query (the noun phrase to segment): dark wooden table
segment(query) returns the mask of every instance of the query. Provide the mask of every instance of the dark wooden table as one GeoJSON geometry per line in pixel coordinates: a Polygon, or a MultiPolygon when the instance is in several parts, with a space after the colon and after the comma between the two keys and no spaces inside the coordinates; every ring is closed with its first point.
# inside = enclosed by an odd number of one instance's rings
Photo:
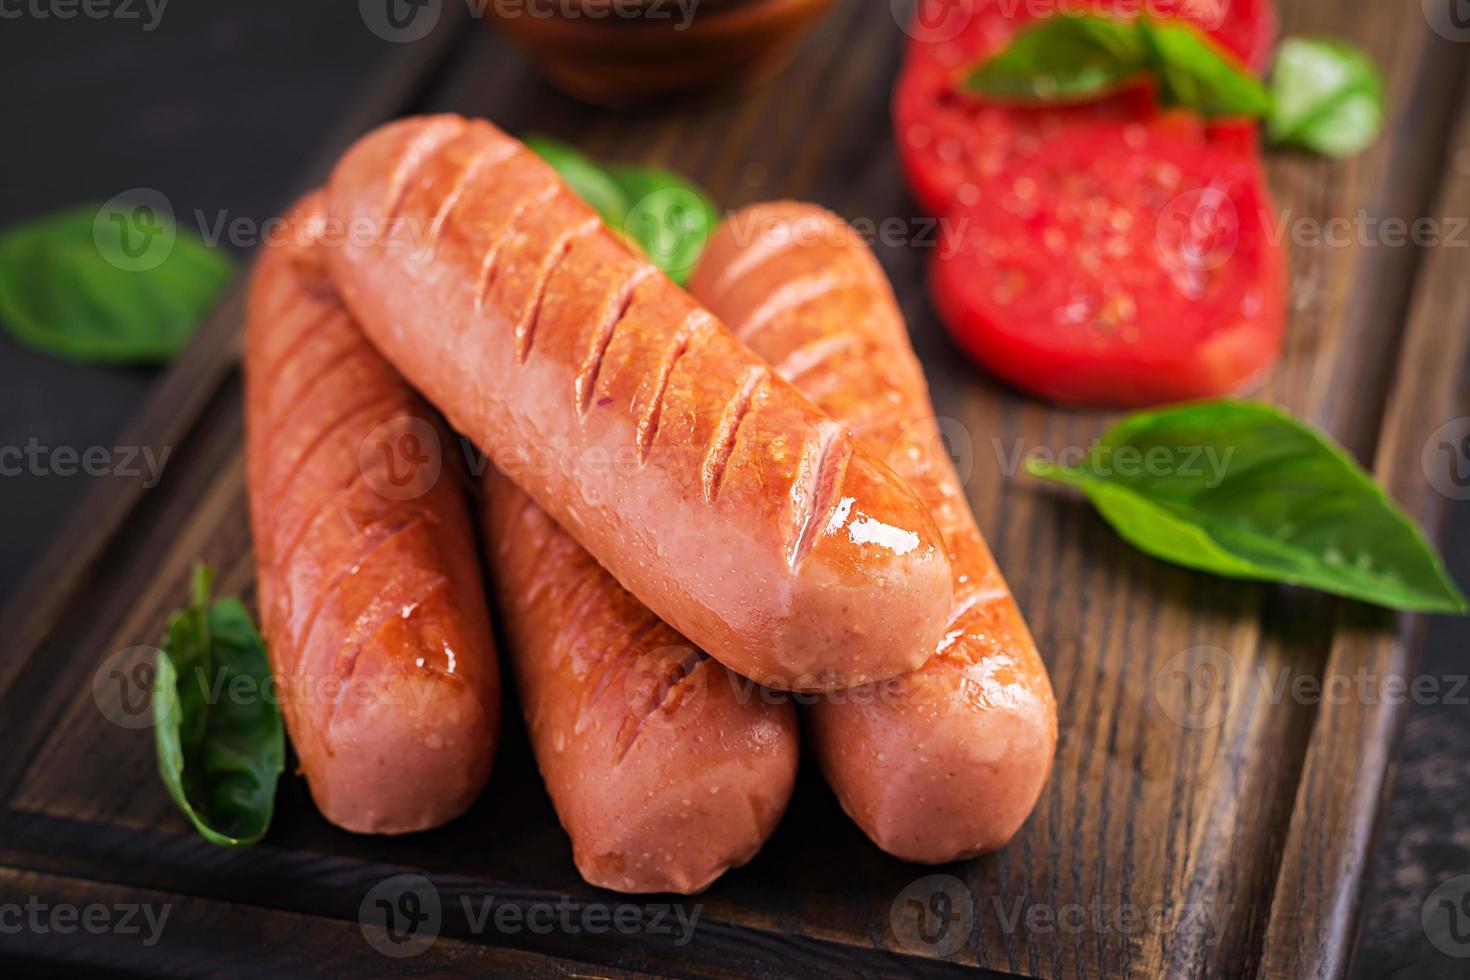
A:
{"type": "MultiPolygon", "coordinates": [[[[224,589],[249,594],[254,580],[244,513],[237,371],[238,295],[227,300],[186,355],[155,384],[137,372],[87,374],[117,385],[114,405],[149,390],[137,417],[115,436],[94,419],[94,439],[173,450],[158,488],[119,474],[95,483],[0,616],[0,745],[0,903],[108,908],[110,929],[0,931],[0,953],[46,973],[81,965],[137,973],[660,973],[708,975],[953,972],[968,967],[1028,976],[1341,976],[1364,929],[1361,975],[1463,976],[1463,965],[1427,942],[1418,913],[1438,882],[1470,869],[1461,744],[1468,714],[1447,695],[1426,706],[1387,704],[1372,695],[1386,675],[1416,676],[1425,625],[1310,594],[1222,582],[1158,564],[1122,546],[1083,504],[1000,471],[999,460],[1020,445],[1085,445],[1110,417],[1054,410],[990,384],[946,342],[921,289],[923,247],[882,247],[942,413],[962,420],[976,439],[972,500],[1053,670],[1063,721],[1056,775],[1024,833],[1004,853],[949,868],[921,869],[884,857],[849,824],[818,779],[805,775],[782,828],[757,860],[678,910],[699,920],[687,944],[652,902],[631,902],[580,883],[518,727],[510,724],[493,783],[473,812],[445,830],[396,841],[350,838],[322,822],[297,779],[286,779],[271,836],[250,852],[218,852],[192,836],[155,778],[151,738],[94,696],[92,682],[111,655],[156,640],[195,559],[215,563],[224,589]],[[436,942],[413,958],[387,958],[366,940],[359,918],[400,874],[425,875],[441,909],[436,942]],[[1193,715],[1170,680],[1206,647],[1228,670],[1193,715]],[[894,913],[943,889],[970,912],[927,939],[894,913]],[[1343,703],[1274,696],[1267,677],[1348,678],[1343,703]],[[170,909],[160,940],[119,928],[116,909],[130,903],[170,909]],[[1414,709],[1403,783],[1413,795],[1385,806],[1399,732],[1414,709]],[[519,925],[482,924],[485,900],[533,918],[519,925]],[[637,916],[628,928],[590,936],[585,927],[597,914],[637,916]],[[527,925],[542,913],[559,923],[548,932],[527,925]],[[1384,858],[1367,874],[1377,829],[1384,858]]],[[[486,115],[511,131],[547,130],[605,157],[662,162],[697,176],[726,208],[781,195],[815,199],[855,219],[918,218],[900,184],[885,105],[903,40],[885,6],[849,0],[819,30],[784,76],[754,93],[622,116],[573,104],[536,81],[523,58],[448,2],[437,31],[414,45],[380,44],[350,11],[279,22],[308,26],[261,50],[223,102],[190,91],[187,75],[258,31],[204,20],[177,78],[152,68],[146,33],[106,57],[63,61],[83,90],[137,75],[144,133],[120,129],[115,140],[171,139],[217,114],[231,124],[192,167],[193,191],[172,190],[180,213],[220,201],[219,185],[257,188],[233,208],[261,219],[316,179],[344,142],[382,117],[430,108],[486,115]],[[316,112],[320,133],[275,122],[291,106],[316,112]]],[[[1286,356],[1265,395],[1327,428],[1374,468],[1398,500],[1435,532],[1443,530],[1452,503],[1425,480],[1420,451],[1441,424],[1470,413],[1470,280],[1457,247],[1395,248],[1356,243],[1293,249],[1293,322],[1286,356]]],[[[1370,49],[1390,74],[1390,128],[1376,149],[1347,164],[1287,155],[1272,157],[1272,189],[1293,222],[1356,216],[1453,218],[1470,213],[1470,124],[1465,48],[1436,34],[1414,0],[1379,0],[1351,6],[1285,2],[1287,32],[1343,35],[1370,49]]],[[[27,211],[154,183],[143,168],[120,169],[102,185],[53,185],[25,201],[27,211]]],[[[38,80],[72,25],[21,24],[45,40],[16,61],[38,80]]],[[[1431,647],[1428,671],[1455,675],[1464,628],[1431,647]]],[[[40,98],[18,110],[34,134],[60,130],[40,98]]],[[[6,369],[59,370],[6,351],[6,369]]],[[[86,152],[75,133],[56,152],[86,152]]]]}

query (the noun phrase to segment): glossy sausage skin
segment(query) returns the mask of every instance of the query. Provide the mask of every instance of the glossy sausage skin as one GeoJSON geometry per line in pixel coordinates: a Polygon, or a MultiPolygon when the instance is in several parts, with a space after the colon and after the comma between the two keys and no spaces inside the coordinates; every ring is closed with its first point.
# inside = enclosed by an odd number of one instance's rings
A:
{"type": "Polygon", "coordinates": [[[282,239],[263,249],[250,289],[245,358],[248,485],[262,627],[290,735],[314,798],[325,818],[348,830],[365,833],[405,833],[441,825],[468,809],[489,778],[500,721],[500,685],[470,516],[461,490],[447,470],[409,471],[393,452],[401,439],[448,440],[423,402],[371,347],[339,302],[319,261],[323,216],[315,196],[291,212],[282,239]]]}
{"type": "Polygon", "coordinates": [[[842,219],[806,204],[773,204],[752,207],[731,217],[715,235],[689,288],[755,351],[892,465],[929,504],[944,538],[954,573],[954,606],[933,656],[918,670],[857,696],[819,699],[803,718],[821,766],[847,812],[881,848],[907,861],[938,863],[964,858],[1005,845],[1033,809],[1051,768],[1057,733],[1055,700],[1045,666],[976,524],[943,443],[923,376],[888,282],[870,251],[842,219]]]}
{"type": "Polygon", "coordinates": [[[942,634],[952,586],[942,543],[928,512],[901,480],[734,338],[728,330],[611,232],[547,164],[489,123],[436,115],[395,122],[362,138],[340,161],[329,183],[329,212],[348,227],[381,229],[369,242],[352,233],[328,256],[334,280],[370,339],[410,381],[628,589],[674,628],[731,669],[775,687],[817,691],[892,676],[918,666],[942,634]]]}
{"type": "Polygon", "coordinates": [[[628,593],[518,487],[492,470],[486,481],[485,538],[519,693],[538,765],[572,846],[578,870],[589,883],[621,892],[699,892],[726,870],[752,858],[775,828],[792,792],[799,752],[795,711],[787,695],[767,693],[704,655],[628,593]]]}

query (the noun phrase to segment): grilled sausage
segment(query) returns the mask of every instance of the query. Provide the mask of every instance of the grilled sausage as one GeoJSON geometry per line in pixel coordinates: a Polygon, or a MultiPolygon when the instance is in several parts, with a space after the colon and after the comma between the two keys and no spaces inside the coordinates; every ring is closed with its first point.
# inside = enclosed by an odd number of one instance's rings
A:
{"type": "Polygon", "coordinates": [[[573,848],[577,868],[589,883],[622,892],[699,892],[726,870],[751,859],[775,828],[792,792],[799,754],[795,710],[711,660],[632,597],[518,487],[492,470],[486,480],[485,537],[515,677],[538,765],[573,848]]]}
{"type": "Polygon", "coordinates": [[[454,480],[434,466],[412,472],[393,454],[403,442],[426,455],[443,436],[422,401],[368,343],[341,305],[320,262],[324,218],[319,197],[311,197],[290,214],[283,239],[264,249],[250,289],[245,359],[248,485],[262,625],[287,727],[315,801],[328,821],[361,833],[404,833],[441,825],[466,810],[489,778],[499,726],[500,687],[469,511],[454,480]]]}
{"type": "Polygon", "coordinates": [[[888,677],[917,667],[941,637],[951,594],[950,572],[939,535],[926,510],[901,480],[733,338],[732,334],[606,227],[549,166],[490,124],[449,115],[400,120],[363,137],[340,161],[330,181],[327,210],[349,230],[327,259],[334,281],[369,338],[420,391],[645,605],[728,668],[777,688],[817,691],[888,677]]]}
{"type": "Polygon", "coordinates": [[[1000,847],[1009,840],[1031,812],[1050,771],[1057,734],[1055,697],[1035,644],[969,510],[959,478],[942,442],[926,386],[889,284],[871,253],[842,218],[798,203],[751,207],[729,219],[714,236],[689,287],[745,343],[891,465],[927,501],[942,532],[954,573],[954,602],[942,637],[921,669],[871,689],[818,700],[804,717],[820,766],[848,813],[881,848],[905,860],[933,863],[955,860],[1000,847]]]}

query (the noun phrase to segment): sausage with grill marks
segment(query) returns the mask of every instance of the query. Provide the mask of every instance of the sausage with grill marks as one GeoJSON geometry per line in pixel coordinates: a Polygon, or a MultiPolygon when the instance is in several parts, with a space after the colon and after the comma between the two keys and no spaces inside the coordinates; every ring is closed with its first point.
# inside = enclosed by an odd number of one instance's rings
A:
{"type": "Polygon", "coordinates": [[[799,752],[795,710],[785,694],[780,701],[707,657],[630,595],[518,487],[492,470],[485,480],[484,535],[512,666],[537,763],[584,878],[594,885],[624,892],[699,892],[726,870],[750,860],[774,830],[792,792],[799,752]]]}
{"type": "Polygon", "coordinates": [[[773,687],[825,691],[892,676],[918,666],[941,637],[952,587],[939,533],[919,500],[889,469],[776,375],[700,306],[609,231],[550,167],[488,123],[436,115],[400,121],[363,137],[338,164],[329,185],[328,210],[348,231],[328,260],[335,282],[370,339],[398,369],[632,593],[670,625],[733,670],[773,687]],[[366,242],[353,232],[365,226],[377,231],[366,242]]]}
{"type": "Polygon", "coordinates": [[[263,249],[251,284],[245,343],[247,471],[261,623],[288,730],[315,802],[327,820],[353,832],[402,833],[440,826],[468,808],[489,779],[499,730],[500,698],[498,671],[469,514],[461,491],[447,471],[410,469],[396,448],[401,439],[449,443],[426,405],[368,343],[338,299],[320,262],[325,218],[315,195],[290,212],[282,240],[263,249]]]}
{"type": "Polygon", "coordinates": [[[871,689],[817,700],[802,718],[820,765],[846,811],[881,848],[905,860],[941,864],[1005,845],[1032,811],[1051,768],[1057,737],[1056,703],[1045,665],[976,523],[943,442],[923,377],[890,286],[874,256],[841,218],[809,205],[786,203],[753,206],[729,218],[714,235],[689,286],[750,347],[891,465],[927,502],[944,537],[954,574],[954,601],[943,636],[922,668],[871,689]]]}

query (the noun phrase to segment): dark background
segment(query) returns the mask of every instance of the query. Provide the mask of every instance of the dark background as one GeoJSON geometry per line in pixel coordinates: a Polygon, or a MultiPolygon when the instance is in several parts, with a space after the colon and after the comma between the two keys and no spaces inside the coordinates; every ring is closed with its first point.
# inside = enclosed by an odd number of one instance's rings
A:
{"type": "MultiPolygon", "coordinates": [[[[16,3],[0,9],[24,16],[0,18],[0,89],[3,95],[5,148],[0,154],[0,226],[76,203],[105,200],[129,188],[154,188],[171,200],[180,224],[198,229],[197,209],[211,227],[220,216],[260,222],[277,213],[300,188],[293,183],[327,127],[390,46],[366,29],[354,3],[254,2],[248,5],[171,3],[153,31],[147,8],[138,2],[139,19],[37,19],[16,3]]],[[[1470,973],[1470,963],[1445,956],[1428,943],[1419,923],[1422,902],[1440,881],[1470,869],[1470,710],[1464,703],[1415,707],[1411,712],[1396,778],[1384,808],[1364,906],[1364,925],[1354,975],[1364,977],[1460,978],[1470,973]]],[[[109,447],[158,374],[155,370],[78,366],[30,352],[0,333],[0,446],[109,447]]],[[[89,477],[28,474],[0,478],[0,604],[10,596],[56,528],[80,498],[89,477]]],[[[1463,676],[1470,621],[1440,618],[1432,622],[1424,658],[1424,673],[1463,676]]],[[[1445,551],[1457,581],[1470,584],[1470,503],[1454,508],[1445,551]]],[[[236,248],[241,272],[249,257],[236,248]]]]}

